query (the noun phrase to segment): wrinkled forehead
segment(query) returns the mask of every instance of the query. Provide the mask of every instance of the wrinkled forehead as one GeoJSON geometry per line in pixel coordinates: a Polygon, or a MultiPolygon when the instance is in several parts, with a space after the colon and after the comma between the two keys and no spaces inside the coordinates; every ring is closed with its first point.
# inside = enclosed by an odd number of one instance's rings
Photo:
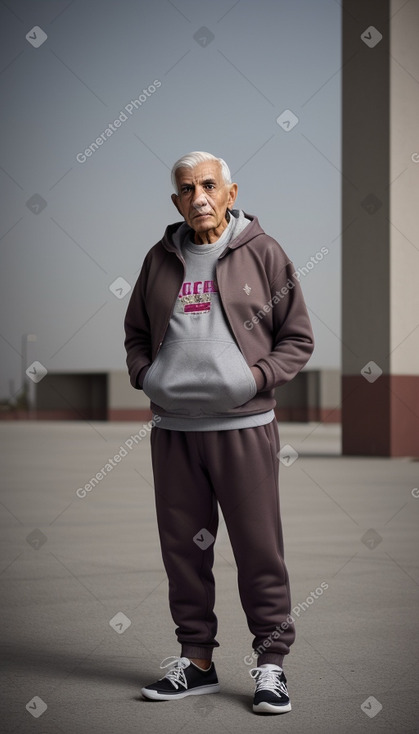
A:
{"type": "Polygon", "coordinates": [[[176,171],[176,178],[178,185],[186,183],[201,183],[208,179],[213,179],[223,184],[221,165],[216,159],[212,161],[206,161],[197,165],[193,168],[181,168],[176,171]]]}

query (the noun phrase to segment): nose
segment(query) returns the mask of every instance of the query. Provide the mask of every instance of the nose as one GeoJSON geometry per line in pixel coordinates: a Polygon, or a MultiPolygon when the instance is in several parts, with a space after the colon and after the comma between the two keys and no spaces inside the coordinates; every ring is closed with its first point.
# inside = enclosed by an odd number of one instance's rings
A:
{"type": "Polygon", "coordinates": [[[207,205],[207,199],[204,193],[202,191],[195,199],[193,202],[193,207],[197,209],[198,210],[207,205]]]}

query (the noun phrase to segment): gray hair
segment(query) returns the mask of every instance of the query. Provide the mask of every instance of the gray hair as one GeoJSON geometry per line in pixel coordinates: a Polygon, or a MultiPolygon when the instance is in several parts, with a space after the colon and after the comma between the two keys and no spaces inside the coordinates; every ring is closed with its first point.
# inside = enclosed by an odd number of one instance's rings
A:
{"type": "Polygon", "coordinates": [[[171,172],[171,179],[174,190],[178,193],[176,174],[177,170],[181,168],[188,168],[193,169],[200,163],[207,161],[215,160],[220,163],[222,175],[225,184],[230,184],[232,183],[230,170],[226,162],[222,158],[218,158],[209,153],[200,151],[194,151],[178,159],[173,166],[171,172]]]}

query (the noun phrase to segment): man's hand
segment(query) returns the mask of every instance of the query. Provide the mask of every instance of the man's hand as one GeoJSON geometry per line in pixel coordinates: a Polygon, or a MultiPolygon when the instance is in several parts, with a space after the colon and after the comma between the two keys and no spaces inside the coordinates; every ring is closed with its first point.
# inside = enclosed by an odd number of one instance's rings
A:
{"type": "Polygon", "coordinates": [[[259,367],[255,366],[253,366],[252,368],[251,366],[251,371],[256,382],[258,392],[263,388],[265,381],[264,375],[262,371],[259,367]]]}

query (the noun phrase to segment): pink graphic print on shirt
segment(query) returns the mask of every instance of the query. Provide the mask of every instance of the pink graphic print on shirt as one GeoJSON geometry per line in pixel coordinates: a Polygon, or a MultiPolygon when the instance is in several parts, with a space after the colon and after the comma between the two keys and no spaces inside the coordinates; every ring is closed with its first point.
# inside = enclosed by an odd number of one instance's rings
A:
{"type": "Polygon", "coordinates": [[[196,313],[209,312],[211,307],[211,294],[218,293],[218,290],[216,282],[212,280],[206,280],[204,281],[196,281],[192,282],[188,281],[184,282],[179,293],[180,305],[181,303],[183,313],[196,313]]]}

